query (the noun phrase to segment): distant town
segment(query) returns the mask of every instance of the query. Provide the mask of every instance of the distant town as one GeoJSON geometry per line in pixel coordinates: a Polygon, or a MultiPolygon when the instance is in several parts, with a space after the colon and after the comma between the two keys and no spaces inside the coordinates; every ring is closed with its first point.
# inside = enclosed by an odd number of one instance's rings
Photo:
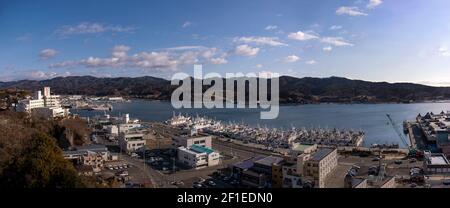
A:
{"type": "MultiPolygon", "coordinates": [[[[8,103],[1,113],[12,112],[23,113],[32,120],[67,122],[74,120],[80,121],[87,130],[83,133],[75,132],[78,128],[72,128],[66,125],[64,132],[65,143],[57,140],[63,158],[72,164],[79,176],[88,177],[93,184],[107,184],[111,187],[134,188],[287,188],[416,188],[447,187],[450,183],[446,176],[450,173],[450,164],[447,158],[450,153],[450,143],[449,136],[450,112],[418,114],[415,121],[404,121],[402,130],[388,114],[388,120],[404,144],[404,149],[397,144],[373,144],[369,147],[362,147],[365,133],[361,131],[317,128],[312,129],[302,128],[281,129],[262,127],[252,127],[242,123],[228,123],[206,117],[180,114],[175,112],[171,118],[164,122],[142,121],[127,113],[119,116],[113,116],[108,113],[113,110],[113,102],[130,102],[122,97],[88,97],[80,95],[54,95],[49,87],[44,87],[41,91],[37,91],[30,95],[18,95],[13,93],[2,101],[15,97],[16,101],[8,103]],[[97,116],[85,117],[70,112],[71,109],[100,112],[97,116]]],[[[8,118],[2,116],[2,126],[8,126],[8,118]]]]}

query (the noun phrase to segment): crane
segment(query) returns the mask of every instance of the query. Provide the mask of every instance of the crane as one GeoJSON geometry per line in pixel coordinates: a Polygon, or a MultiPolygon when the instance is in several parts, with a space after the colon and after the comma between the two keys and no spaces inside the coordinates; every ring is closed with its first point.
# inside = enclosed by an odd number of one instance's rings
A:
{"type": "Polygon", "coordinates": [[[388,118],[389,122],[397,134],[400,138],[403,144],[408,147],[409,152],[409,156],[415,157],[418,156],[419,153],[420,155],[419,151],[410,145],[406,138],[404,134],[399,130],[394,121],[390,115],[391,114],[386,114],[387,118],[388,118]]]}
{"type": "Polygon", "coordinates": [[[407,140],[404,135],[397,127],[395,124],[395,123],[391,117],[390,114],[386,114],[387,118],[388,118],[389,122],[397,134],[400,138],[402,142],[405,146],[410,147],[410,145],[407,141],[407,140]]]}

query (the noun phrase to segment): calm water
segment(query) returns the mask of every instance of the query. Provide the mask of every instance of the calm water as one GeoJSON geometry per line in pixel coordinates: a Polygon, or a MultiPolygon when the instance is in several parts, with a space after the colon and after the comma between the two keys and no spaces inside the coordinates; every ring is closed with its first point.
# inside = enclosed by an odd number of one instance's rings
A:
{"type": "MultiPolygon", "coordinates": [[[[116,115],[125,113],[129,113],[131,118],[136,118],[147,121],[164,121],[170,118],[173,114],[173,112],[194,115],[202,115],[224,121],[243,122],[254,126],[259,125],[270,127],[289,128],[293,126],[298,127],[303,127],[342,128],[347,129],[362,130],[366,133],[365,142],[365,147],[373,143],[397,143],[403,145],[391,125],[389,125],[386,114],[390,114],[397,124],[399,129],[402,130],[402,122],[405,120],[414,120],[418,113],[424,114],[431,111],[437,113],[443,111],[450,110],[450,103],[428,103],[406,104],[329,104],[280,106],[279,118],[272,120],[259,120],[260,110],[256,109],[190,109],[174,110],[169,102],[135,100],[127,103],[118,103],[114,104],[114,110],[109,114],[116,115]]],[[[86,111],[73,111],[83,116],[91,116],[97,114],[101,114],[104,112],[86,111]]]]}

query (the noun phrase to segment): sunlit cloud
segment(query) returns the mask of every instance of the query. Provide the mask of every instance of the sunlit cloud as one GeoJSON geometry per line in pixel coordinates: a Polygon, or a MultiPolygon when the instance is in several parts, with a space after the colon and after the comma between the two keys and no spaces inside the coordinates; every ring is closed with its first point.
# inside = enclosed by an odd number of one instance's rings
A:
{"type": "Polygon", "coordinates": [[[253,57],[257,55],[260,50],[260,48],[252,47],[248,45],[244,44],[245,45],[240,45],[235,48],[234,53],[237,55],[253,57]]]}
{"type": "Polygon", "coordinates": [[[136,68],[148,70],[163,70],[167,69],[173,71],[178,69],[183,66],[199,63],[206,64],[206,63],[215,64],[225,64],[229,61],[226,60],[227,55],[226,53],[222,53],[216,48],[196,47],[195,50],[187,50],[193,48],[184,47],[185,50],[178,50],[182,48],[177,48],[177,50],[170,50],[148,51],[138,52],[140,53],[129,54],[131,47],[124,45],[117,45],[112,50],[110,57],[97,57],[91,56],[87,58],[79,60],[67,60],[62,62],[54,63],[49,65],[50,68],[61,68],[81,66],[89,68],[136,68]]]}
{"type": "Polygon", "coordinates": [[[381,0],[370,0],[368,4],[366,6],[367,8],[372,9],[376,7],[377,7],[383,3],[383,1],[381,0]]]}
{"type": "Polygon", "coordinates": [[[290,33],[288,36],[289,39],[303,41],[315,39],[318,39],[319,37],[309,32],[305,32],[299,31],[298,32],[290,33]]]}
{"type": "Polygon", "coordinates": [[[192,26],[192,22],[188,21],[187,21],[183,23],[181,27],[184,28],[186,28],[192,26]]]}
{"type": "Polygon", "coordinates": [[[265,27],[265,30],[274,30],[278,28],[278,26],[276,25],[269,25],[265,27]]]}
{"type": "Polygon", "coordinates": [[[317,61],[315,60],[309,60],[305,62],[306,64],[311,65],[317,64],[317,61]]]}
{"type": "Polygon", "coordinates": [[[296,62],[300,60],[300,57],[299,57],[295,55],[291,55],[289,56],[288,56],[284,58],[284,62],[289,63],[291,63],[296,62]]]}
{"type": "Polygon", "coordinates": [[[336,46],[353,46],[353,44],[347,41],[341,37],[325,37],[321,39],[321,42],[324,43],[330,44],[336,46]]]}
{"type": "Polygon", "coordinates": [[[56,34],[60,36],[65,37],[73,35],[92,34],[99,34],[108,32],[115,33],[130,33],[135,32],[136,28],[128,26],[112,25],[94,22],[83,22],[76,25],[66,25],[59,28],[55,31],[56,34]]]}
{"type": "Polygon", "coordinates": [[[342,15],[357,16],[365,16],[369,15],[365,13],[358,8],[356,7],[350,7],[342,6],[344,7],[340,7],[336,10],[336,14],[338,15],[342,15]]]}
{"type": "Polygon", "coordinates": [[[286,46],[288,45],[284,43],[279,40],[279,38],[275,37],[265,37],[251,36],[249,37],[238,37],[234,38],[234,42],[244,43],[249,44],[263,45],[272,46],[286,46]]]}
{"type": "Polygon", "coordinates": [[[58,51],[57,50],[48,48],[49,49],[44,49],[40,51],[39,56],[41,59],[45,60],[53,57],[57,55],[58,53],[58,51]]]}

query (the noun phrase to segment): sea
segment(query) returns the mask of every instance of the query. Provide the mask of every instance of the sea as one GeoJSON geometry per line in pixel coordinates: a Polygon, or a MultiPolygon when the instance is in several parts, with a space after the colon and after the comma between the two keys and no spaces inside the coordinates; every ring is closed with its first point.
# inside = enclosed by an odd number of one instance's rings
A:
{"type": "Polygon", "coordinates": [[[284,105],[280,106],[278,119],[266,120],[260,120],[260,113],[264,109],[174,109],[170,102],[160,101],[136,100],[132,100],[128,102],[113,103],[113,111],[92,111],[72,110],[72,113],[82,116],[88,116],[101,115],[107,113],[113,116],[119,116],[128,113],[131,118],[135,118],[145,121],[165,121],[173,116],[173,113],[194,116],[204,116],[226,122],[230,122],[243,123],[252,126],[259,126],[263,127],[289,129],[293,127],[298,128],[335,128],[349,130],[365,131],[364,146],[369,146],[373,144],[398,144],[402,147],[405,147],[400,138],[387,118],[388,113],[394,121],[395,128],[403,132],[403,121],[408,120],[414,120],[419,113],[424,115],[428,112],[439,113],[442,111],[450,110],[450,103],[446,102],[415,103],[407,104],[319,104],[297,105],[284,105]]]}

